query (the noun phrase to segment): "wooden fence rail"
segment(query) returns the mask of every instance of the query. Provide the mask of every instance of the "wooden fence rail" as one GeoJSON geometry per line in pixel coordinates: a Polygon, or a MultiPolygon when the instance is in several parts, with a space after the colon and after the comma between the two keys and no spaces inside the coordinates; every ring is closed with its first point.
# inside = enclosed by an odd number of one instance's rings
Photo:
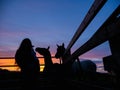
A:
{"type": "Polygon", "coordinates": [[[91,7],[86,15],[84,19],[78,28],[76,32],[68,45],[65,53],[66,54],[71,48],[80,36],[82,33],[90,23],[92,20],[100,10],[106,2],[108,0],[95,0],[91,7]]]}
{"type": "Polygon", "coordinates": [[[120,16],[119,18],[120,12],[120,4],[112,14],[103,24],[96,32],[85,44],[80,47],[74,52],[73,53],[70,58],[69,56],[65,63],[69,61],[70,60],[74,60],[79,56],[94,48],[99,45],[113,37],[117,35],[120,35],[120,16]]]}

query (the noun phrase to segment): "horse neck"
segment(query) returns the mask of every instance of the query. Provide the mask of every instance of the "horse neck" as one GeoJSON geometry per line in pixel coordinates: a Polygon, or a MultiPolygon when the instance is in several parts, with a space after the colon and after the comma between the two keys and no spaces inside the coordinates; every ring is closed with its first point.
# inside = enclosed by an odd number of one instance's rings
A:
{"type": "Polygon", "coordinates": [[[71,54],[69,50],[66,54],[67,55],[62,56],[61,58],[63,62],[64,63],[67,58],[71,56],[71,54]]]}
{"type": "Polygon", "coordinates": [[[51,55],[50,53],[46,53],[44,56],[45,66],[49,66],[48,67],[52,65],[53,64],[52,60],[51,55]]]}

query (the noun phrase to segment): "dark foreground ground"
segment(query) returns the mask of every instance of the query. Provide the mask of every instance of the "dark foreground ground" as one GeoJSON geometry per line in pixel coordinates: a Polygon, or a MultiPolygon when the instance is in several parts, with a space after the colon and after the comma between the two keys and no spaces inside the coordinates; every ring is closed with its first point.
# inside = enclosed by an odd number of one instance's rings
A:
{"type": "Polygon", "coordinates": [[[72,89],[76,90],[74,89],[85,90],[116,90],[114,89],[116,82],[116,81],[115,77],[108,74],[98,73],[87,73],[83,74],[83,76],[82,77],[76,76],[72,77],[66,76],[65,78],[61,78],[61,76],[57,76],[57,77],[52,74],[51,74],[48,76],[47,76],[42,73],[40,73],[39,78],[37,81],[38,82],[32,82],[32,84],[30,84],[28,80],[28,82],[25,82],[20,78],[21,74],[20,72],[3,71],[2,71],[0,71],[0,90],[25,90],[23,89],[31,90],[37,90],[54,89],[72,89]]]}

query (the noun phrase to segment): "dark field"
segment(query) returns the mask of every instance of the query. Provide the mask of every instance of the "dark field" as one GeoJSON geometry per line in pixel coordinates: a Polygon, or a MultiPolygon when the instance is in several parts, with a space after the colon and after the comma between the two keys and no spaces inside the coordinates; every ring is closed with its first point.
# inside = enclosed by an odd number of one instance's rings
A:
{"type": "Polygon", "coordinates": [[[116,81],[115,76],[109,75],[110,74],[98,73],[83,73],[81,77],[80,76],[80,75],[68,76],[70,75],[63,77],[61,77],[61,75],[54,74],[52,73],[48,75],[47,73],[47,75],[44,73],[40,72],[39,78],[35,83],[33,80],[31,84],[30,81],[26,82],[26,81],[24,82],[21,78],[21,73],[19,72],[14,72],[5,70],[1,70],[0,73],[0,90],[20,90],[27,89],[27,90],[31,89],[35,90],[46,89],[72,89],[89,90],[116,90],[114,89],[116,81]]]}

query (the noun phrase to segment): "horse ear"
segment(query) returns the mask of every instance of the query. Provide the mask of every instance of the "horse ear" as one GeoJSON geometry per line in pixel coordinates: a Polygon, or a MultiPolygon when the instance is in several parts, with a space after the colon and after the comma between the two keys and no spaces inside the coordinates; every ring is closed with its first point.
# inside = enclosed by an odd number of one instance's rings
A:
{"type": "Polygon", "coordinates": [[[57,47],[59,47],[58,43],[57,45],[56,43],[57,47]]]}
{"type": "Polygon", "coordinates": [[[64,47],[64,43],[62,43],[63,48],[64,47]]]}
{"type": "Polygon", "coordinates": [[[47,49],[49,50],[50,46],[49,45],[47,49]]]}

